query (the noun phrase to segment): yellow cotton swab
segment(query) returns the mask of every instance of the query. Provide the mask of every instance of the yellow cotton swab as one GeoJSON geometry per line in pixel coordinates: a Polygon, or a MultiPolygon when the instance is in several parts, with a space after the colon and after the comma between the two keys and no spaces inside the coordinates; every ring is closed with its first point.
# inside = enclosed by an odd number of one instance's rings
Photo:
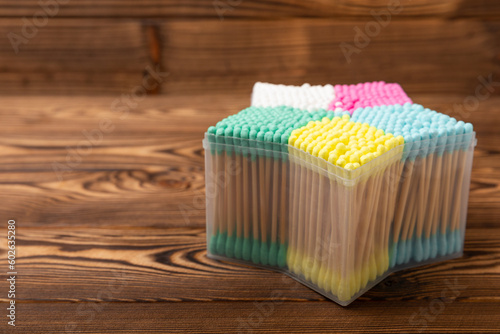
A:
{"type": "MultiPolygon", "coordinates": [[[[309,168],[303,163],[301,167],[299,186],[311,195],[304,204],[304,214],[299,207],[298,222],[300,227],[298,231],[307,230],[304,221],[306,216],[313,225],[307,228],[309,233],[303,238],[298,237],[296,247],[290,258],[292,271],[328,291],[338,295],[343,301],[348,299],[377,277],[378,266],[388,266],[388,245],[381,245],[385,239],[387,222],[383,222],[378,233],[380,237],[374,242],[373,233],[375,224],[372,218],[377,216],[379,199],[378,193],[380,189],[382,176],[386,172],[378,163],[372,166],[374,173],[354,188],[344,185],[346,175],[373,160],[396,146],[397,140],[391,135],[386,136],[382,131],[348,121],[348,116],[343,118],[337,117],[330,121],[326,119],[309,123],[306,127],[293,131],[289,141],[300,153],[294,153],[302,157],[301,161],[309,162],[309,168]],[[330,205],[333,209],[330,226],[330,243],[341,244],[340,251],[330,256],[324,261],[317,255],[323,253],[317,239],[324,229],[318,220],[320,216],[317,209],[322,207],[322,203],[318,203],[319,195],[324,192],[319,171],[320,164],[316,162],[315,157],[326,159],[330,162],[328,169],[334,178],[330,177],[329,188],[331,196],[330,205]],[[346,227],[343,222],[357,216],[347,212],[346,208],[353,199],[362,200],[366,205],[366,210],[346,227]],[[376,245],[386,252],[379,265],[373,251],[376,245]],[[312,184],[310,188],[305,187],[308,181],[312,184]],[[353,242],[358,245],[357,248],[350,246],[353,242]],[[356,143],[361,140],[362,148],[356,143]]],[[[303,203],[299,198],[297,204],[303,203]]]]}

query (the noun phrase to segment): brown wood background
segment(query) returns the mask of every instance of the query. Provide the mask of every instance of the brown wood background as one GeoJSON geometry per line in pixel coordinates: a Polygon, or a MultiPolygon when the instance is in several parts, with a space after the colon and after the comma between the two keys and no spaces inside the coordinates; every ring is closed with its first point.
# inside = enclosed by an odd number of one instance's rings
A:
{"type": "MultiPolygon", "coordinates": [[[[494,0],[423,0],[401,1],[403,8],[348,64],[338,44],[354,42],[355,30],[374,20],[370,12],[387,9],[388,1],[307,0],[224,0],[218,3],[230,7],[220,19],[211,0],[69,1],[15,53],[8,39],[8,33],[22,34],[23,16],[29,20],[41,9],[37,0],[0,1],[0,227],[13,218],[17,223],[18,270],[17,293],[17,328],[9,328],[4,319],[0,323],[0,333],[134,333],[235,333],[240,332],[337,333],[499,333],[500,324],[500,130],[500,86],[493,85],[491,95],[467,110],[482,77],[499,81],[500,3],[494,0]],[[296,84],[353,83],[372,80],[399,81],[415,102],[473,123],[478,138],[473,167],[464,257],[393,274],[345,309],[281,274],[206,259],[205,241],[204,156],[201,140],[206,127],[249,105],[251,87],[255,81],[296,84]],[[112,108],[113,101],[129,93],[151,75],[145,69],[149,66],[170,74],[122,119],[112,108]],[[103,119],[110,119],[115,128],[80,156],[80,160],[60,176],[53,169],[54,163],[65,164],[67,158],[87,140],[82,131],[93,132],[103,119]],[[442,297],[451,285],[457,292],[456,297],[442,297]]],[[[6,241],[0,243],[0,317],[5,318],[6,297],[6,241]]]]}
{"type": "Polygon", "coordinates": [[[409,93],[470,93],[479,75],[500,74],[498,61],[500,4],[494,0],[410,0],[355,0],[315,0],[309,1],[281,0],[271,1],[225,0],[66,1],[57,7],[57,14],[44,21],[40,18],[36,34],[19,45],[19,53],[15,53],[7,35],[11,33],[23,36],[23,27],[42,11],[37,0],[20,0],[15,3],[2,0],[0,4],[0,93],[5,94],[95,94],[120,93],[134,87],[143,78],[146,65],[157,65],[170,74],[159,90],[151,93],[174,94],[214,93],[247,93],[256,80],[295,84],[306,82],[317,84],[357,82],[379,80],[400,82],[409,93]],[[353,45],[357,27],[364,31],[368,22],[375,22],[372,11],[379,13],[395,3],[399,3],[398,14],[391,15],[389,24],[381,29],[358,54],[353,54],[351,63],[347,63],[339,45],[343,42],[353,45]]]}

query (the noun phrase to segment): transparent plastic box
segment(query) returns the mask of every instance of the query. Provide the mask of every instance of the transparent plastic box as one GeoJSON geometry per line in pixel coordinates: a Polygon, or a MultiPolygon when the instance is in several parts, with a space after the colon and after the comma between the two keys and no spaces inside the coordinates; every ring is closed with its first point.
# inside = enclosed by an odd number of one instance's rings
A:
{"type": "Polygon", "coordinates": [[[289,145],[206,134],[204,140],[206,172],[207,238],[208,257],[253,265],[282,272],[343,306],[347,305],[393,272],[403,269],[462,256],[473,153],[476,141],[474,132],[448,137],[444,145],[436,138],[396,147],[358,168],[350,171],[289,145]]]}

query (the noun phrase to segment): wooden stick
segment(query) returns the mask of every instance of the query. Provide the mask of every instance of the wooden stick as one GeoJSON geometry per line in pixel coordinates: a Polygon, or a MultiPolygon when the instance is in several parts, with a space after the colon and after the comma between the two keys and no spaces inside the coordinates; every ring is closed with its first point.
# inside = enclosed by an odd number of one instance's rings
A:
{"type": "MultiPolygon", "coordinates": [[[[415,232],[416,218],[417,209],[418,205],[419,189],[420,181],[423,176],[421,172],[421,167],[422,165],[421,160],[416,160],[415,163],[417,166],[417,173],[414,172],[411,182],[411,192],[408,197],[406,208],[406,214],[405,219],[403,223],[403,229],[402,233],[401,238],[404,242],[411,242],[412,239],[415,232]],[[411,214],[415,211],[415,215],[411,214]]],[[[406,262],[412,251],[406,243],[406,248],[403,254],[398,255],[398,264],[401,264],[402,261],[406,262]]]]}
{"type": "Polygon", "coordinates": [[[336,193],[334,184],[335,182],[329,169],[327,176],[328,188],[326,193],[328,194],[326,199],[327,203],[327,207],[329,207],[329,216],[325,217],[326,224],[330,226],[329,233],[330,233],[329,238],[330,242],[328,251],[326,255],[326,268],[321,270],[321,276],[323,279],[322,287],[326,292],[331,292],[335,295],[337,295],[338,276],[337,277],[338,272],[336,267],[337,257],[339,256],[336,247],[336,239],[338,235],[338,227],[336,223],[336,216],[338,213],[337,202],[335,196],[336,193]]]}
{"type": "Polygon", "coordinates": [[[387,225],[388,223],[388,228],[386,229],[385,244],[387,248],[387,256],[385,261],[387,261],[386,265],[386,269],[388,269],[390,264],[389,254],[390,240],[390,235],[392,231],[395,214],[396,201],[398,193],[400,183],[401,179],[402,167],[405,164],[398,159],[392,166],[391,179],[391,194],[390,203],[388,211],[389,215],[387,225]]]}
{"type": "Polygon", "coordinates": [[[453,206],[452,207],[453,211],[451,221],[453,230],[459,229],[460,225],[460,213],[462,209],[463,205],[461,200],[463,195],[462,188],[464,176],[466,160],[467,156],[466,153],[461,150],[458,153],[459,156],[457,166],[458,169],[456,181],[456,186],[454,194],[453,206]]]}
{"type": "MultiPolygon", "coordinates": [[[[360,245],[365,248],[362,252],[362,259],[361,263],[362,267],[367,273],[363,275],[363,279],[360,288],[364,288],[368,282],[368,281],[376,279],[376,269],[371,262],[372,260],[374,239],[376,223],[378,204],[380,197],[380,189],[382,181],[382,171],[376,170],[373,176],[373,188],[371,194],[367,194],[368,198],[370,215],[368,217],[368,225],[367,227],[369,231],[367,235],[366,242],[360,245]]],[[[374,167],[378,169],[380,167],[374,167]]]]}
{"type": "Polygon", "coordinates": [[[346,301],[350,299],[356,290],[359,280],[359,276],[356,272],[355,262],[356,254],[356,245],[357,243],[356,238],[357,230],[360,228],[354,224],[346,227],[347,216],[350,212],[347,212],[346,199],[347,197],[351,199],[351,204],[354,197],[353,189],[348,189],[343,183],[341,178],[337,180],[339,192],[338,198],[339,206],[339,216],[338,223],[340,230],[338,242],[342,250],[342,257],[341,257],[338,265],[340,273],[340,281],[338,285],[338,298],[342,301],[346,301]]]}
{"type": "Polygon", "coordinates": [[[450,213],[449,231],[448,250],[448,254],[452,254],[459,250],[457,243],[461,242],[461,235],[457,234],[459,227],[460,213],[463,205],[460,200],[462,193],[462,188],[465,159],[463,157],[463,152],[461,148],[461,142],[457,142],[453,154],[451,184],[450,213]]]}
{"type": "Polygon", "coordinates": [[[324,263],[326,255],[325,251],[328,245],[325,239],[327,238],[325,222],[325,197],[329,196],[325,192],[325,188],[328,184],[328,180],[324,173],[322,166],[318,164],[317,172],[318,176],[318,186],[316,206],[314,209],[316,211],[315,222],[312,223],[316,226],[314,239],[312,240],[313,244],[311,252],[314,259],[314,263],[311,276],[316,285],[319,285],[319,278],[320,270],[324,263]]]}
{"type": "MultiPolygon", "coordinates": [[[[311,278],[313,267],[313,261],[315,261],[314,247],[317,227],[316,223],[318,199],[318,189],[319,175],[316,170],[312,169],[313,165],[309,165],[309,171],[311,175],[309,191],[310,200],[306,198],[308,205],[308,212],[306,212],[306,217],[309,217],[304,221],[305,225],[306,235],[303,263],[304,273],[306,280],[310,280],[311,278]]],[[[314,163],[313,159],[311,163],[314,163]]]]}
{"type": "Polygon", "coordinates": [[[249,162],[247,157],[242,156],[243,178],[243,187],[242,191],[243,203],[243,207],[244,215],[243,213],[244,231],[244,238],[249,240],[250,236],[250,219],[251,215],[250,210],[251,205],[250,200],[251,202],[251,196],[249,196],[251,191],[250,183],[249,166],[249,162]]]}
{"type": "Polygon", "coordinates": [[[429,155],[425,158],[421,158],[420,163],[420,172],[418,190],[418,201],[417,224],[415,234],[416,236],[414,252],[414,257],[416,261],[422,261],[424,258],[424,251],[422,241],[421,239],[424,226],[426,211],[426,198],[429,196],[427,187],[429,182],[430,176],[430,166],[426,167],[431,163],[429,155]]]}
{"type": "MultiPolygon", "coordinates": [[[[412,253],[412,249],[409,247],[413,244],[411,244],[412,238],[415,232],[415,228],[417,217],[418,208],[417,205],[413,205],[408,213],[408,214],[411,218],[410,219],[410,225],[409,234],[407,238],[407,245],[406,243],[407,249],[405,256],[404,263],[406,263],[411,259],[412,253]],[[410,245],[408,245],[408,242],[410,242],[410,245]]],[[[416,201],[416,198],[414,198],[414,201],[416,201]]]]}
{"type": "MultiPolygon", "coordinates": [[[[267,243],[267,207],[268,203],[266,203],[266,184],[267,178],[266,157],[262,155],[258,156],[259,186],[260,213],[259,219],[260,221],[260,239],[261,243],[267,243]]],[[[260,259],[262,263],[263,259],[260,259]]],[[[265,261],[267,264],[267,259],[265,261]]]]}
{"type": "Polygon", "coordinates": [[[443,169],[443,155],[436,155],[436,165],[433,172],[435,179],[433,190],[431,194],[431,208],[430,212],[432,216],[431,223],[432,221],[432,234],[436,235],[439,225],[440,210],[440,206],[442,201],[442,192],[444,187],[443,180],[444,182],[443,169]]]}
{"type": "Polygon", "coordinates": [[[255,241],[258,241],[259,235],[259,197],[260,191],[258,181],[258,169],[257,156],[250,160],[251,174],[252,196],[252,236],[253,240],[252,245],[252,261],[255,263],[259,263],[260,249],[257,249],[258,245],[255,241]]]}
{"type": "Polygon", "coordinates": [[[473,153],[470,149],[471,142],[464,142],[465,147],[459,151],[459,156],[458,160],[459,168],[456,196],[454,203],[454,213],[452,217],[453,229],[458,232],[456,236],[454,251],[457,252],[462,250],[463,246],[463,227],[462,222],[465,217],[466,203],[466,199],[468,195],[468,189],[464,191],[463,186],[464,179],[470,175],[470,171],[472,160],[472,155],[473,153]],[[467,170],[467,174],[465,174],[467,170]]]}
{"type": "Polygon", "coordinates": [[[361,201],[362,207],[360,207],[363,213],[360,219],[360,226],[357,230],[361,232],[357,241],[356,270],[360,275],[356,292],[367,283],[368,277],[369,276],[367,264],[367,257],[369,257],[369,250],[371,239],[373,235],[373,223],[372,219],[375,214],[375,202],[379,197],[378,187],[380,183],[379,180],[379,171],[374,170],[370,170],[367,183],[366,184],[366,190],[364,193],[364,199],[361,201]]]}
{"type": "Polygon", "coordinates": [[[393,240],[396,245],[398,243],[402,227],[403,216],[405,212],[405,209],[412,177],[414,162],[408,159],[405,164],[406,168],[407,168],[406,172],[403,177],[404,180],[401,186],[400,196],[399,197],[395,215],[394,226],[394,236],[393,240]]]}
{"type": "MultiPolygon", "coordinates": [[[[368,233],[365,229],[367,224],[366,221],[367,208],[363,207],[367,204],[365,197],[369,189],[371,182],[371,175],[363,175],[357,182],[352,189],[351,202],[353,206],[353,210],[350,211],[351,220],[346,234],[351,237],[347,240],[342,240],[340,241],[342,248],[351,249],[349,253],[345,253],[348,257],[346,261],[352,263],[349,275],[350,283],[349,287],[351,296],[356,292],[361,284],[361,260],[360,249],[365,232],[368,233]]],[[[340,221],[341,226],[344,226],[344,222],[340,221]]]]}
{"type": "Polygon", "coordinates": [[[350,294],[357,292],[362,284],[363,278],[362,272],[363,270],[363,251],[369,231],[370,217],[370,208],[369,210],[371,192],[374,182],[372,173],[366,176],[366,181],[362,181],[355,190],[356,194],[355,198],[357,209],[361,214],[355,215],[356,220],[349,228],[353,232],[355,240],[353,240],[353,258],[348,261],[353,261],[354,269],[354,280],[355,284],[350,294]]]}
{"type": "MultiPolygon", "coordinates": [[[[272,201],[271,197],[272,195],[273,184],[271,183],[273,162],[271,157],[266,156],[264,157],[265,165],[265,174],[264,193],[265,201],[265,220],[264,218],[265,223],[266,235],[270,233],[271,223],[272,207],[271,209],[272,201]]],[[[266,237],[266,243],[267,241],[267,235],[266,237]]]]}
{"type": "Polygon", "coordinates": [[[450,206],[451,208],[452,197],[453,199],[455,193],[457,182],[456,184],[457,178],[457,174],[459,171],[459,158],[461,150],[457,147],[459,145],[457,144],[452,153],[451,172],[451,184],[450,184],[452,192],[449,194],[451,195],[450,202],[450,206]]]}
{"type": "Polygon", "coordinates": [[[307,206],[308,202],[306,199],[306,193],[308,193],[308,189],[310,184],[310,170],[306,166],[302,165],[301,168],[302,173],[300,182],[301,186],[300,197],[299,202],[296,204],[299,206],[298,223],[297,234],[298,232],[297,241],[297,253],[295,261],[295,269],[297,270],[297,274],[303,274],[302,261],[304,255],[305,247],[305,240],[307,240],[307,234],[308,230],[305,223],[307,210],[307,206]]]}
{"type": "Polygon", "coordinates": [[[382,178],[382,182],[380,192],[381,196],[379,204],[378,213],[376,219],[377,224],[378,222],[375,244],[374,248],[375,252],[376,261],[377,269],[377,277],[383,274],[387,268],[385,268],[384,252],[386,251],[386,246],[385,242],[386,230],[389,229],[388,219],[389,215],[389,200],[391,196],[392,187],[391,186],[391,174],[393,163],[384,170],[382,178]]]}
{"type": "Polygon", "coordinates": [[[320,242],[315,250],[315,254],[318,253],[319,259],[319,266],[317,284],[320,288],[327,292],[331,291],[329,285],[332,272],[329,267],[330,261],[330,256],[332,255],[333,241],[331,238],[331,229],[333,229],[330,210],[332,206],[330,202],[330,181],[328,175],[322,174],[320,184],[319,199],[322,203],[318,203],[318,210],[317,223],[320,227],[317,231],[317,238],[316,242],[320,242]]]}
{"type": "Polygon", "coordinates": [[[278,200],[279,200],[278,194],[279,188],[279,178],[280,162],[278,159],[274,159],[273,164],[273,173],[272,196],[272,205],[271,210],[272,208],[271,227],[271,240],[273,243],[277,243],[278,227],[278,216],[279,204],[278,200]]]}
{"type": "Polygon", "coordinates": [[[331,216],[331,234],[330,239],[333,243],[332,250],[329,257],[330,259],[330,270],[331,280],[326,277],[327,282],[325,285],[330,288],[330,290],[333,294],[338,296],[340,282],[342,271],[341,265],[341,260],[345,255],[342,253],[347,251],[347,247],[341,247],[340,241],[341,237],[344,233],[344,230],[339,222],[340,208],[340,204],[338,198],[338,190],[336,185],[336,181],[333,176],[329,175],[330,181],[330,204],[332,209],[330,210],[331,216]]]}
{"type": "Polygon", "coordinates": [[[209,174],[209,178],[208,183],[213,186],[213,196],[210,200],[212,204],[212,236],[210,240],[209,251],[213,254],[217,254],[217,238],[219,231],[219,201],[219,191],[217,182],[218,166],[217,162],[216,149],[214,149],[212,155],[212,145],[215,146],[215,143],[209,143],[210,147],[209,153],[209,157],[206,157],[210,160],[211,166],[211,174],[209,174]]]}
{"type": "Polygon", "coordinates": [[[390,208],[394,190],[394,183],[393,176],[395,163],[393,161],[386,169],[383,181],[384,189],[381,190],[383,197],[380,206],[380,219],[381,223],[380,232],[380,243],[375,249],[376,254],[377,276],[380,276],[387,271],[389,265],[388,260],[388,239],[391,227],[390,208]]]}
{"type": "Polygon", "coordinates": [[[219,188],[217,200],[218,206],[219,228],[219,236],[217,240],[217,254],[225,254],[225,241],[223,236],[226,231],[226,222],[225,199],[226,192],[225,189],[226,185],[225,160],[225,156],[224,152],[222,152],[217,154],[217,177],[216,182],[223,182],[223,184],[216,186],[219,188]],[[223,176],[222,180],[218,177],[219,175],[223,176]]]}
{"type": "Polygon", "coordinates": [[[452,155],[448,152],[444,152],[444,181],[445,179],[444,188],[442,193],[443,199],[441,210],[441,242],[439,250],[440,250],[440,255],[445,255],[447,252],[447,241],[446,236],[447,232],[447,228],[449,224],[449,209],[451,181],[451,167],[452,155]]]}
{"type": "Polygon", "coordinates": [[[280,243],[285,243],[288,241],[287,232],[287,222],[289,222],[287,215],[287,209],[290,204],[287,189],[292,188],[288,186],[288,180],[292,174],[291,167],[289,161],[285,162],[286,161],[281,161],[281,172],[282,176],[281,181],[281,194],[279,202],[281,206],[280,215],[280,243]]]}
{"type": "Polygon", "coordinates": [[[290,168],[291,172],[294,176],[294,182],[291,183],[292,188],[291,195],[293,199],[289,209],[290,231],[289,246],[289,250],[287,254],[287,260],[288,266],[291,271],[296,273],[295,260],[296,260],[298,239],[299,238],[298,231],[298,218],[300,205],[299,204],[299,196],[301,189],[301,174],[302,176],[301,165],[297,161],[298,157],[293,157],[294,161],[290,161],[290,168]]]}
{"type": "Polygon", "coordinates": [[[438,165],[437,157],[435,153],[428,155],[427,160],[428,164],[426,169],[428,173],[428,183],[426,187],[427,191],[428,203],[425,210],[425,215],[424,217],[426,226],[425,227],[425,236],[428,240],[431,236],[433,225],[432,217],[435,204],[438,190],[437,190],[439,182],[437,176],[439,172],[437,171],[438,165]]]}
{"type": "Polygon", "coordinates": [[[226,179],[227,184],[226,185],[227,227],[227,239],[226,243],[225,248],[226,255],[230,257],[234,257],[234,233],[236,228],[235,223],[236,212],[235,211],[236,204],[235,199],[235,176],[231,169],[231,164],[234,160],[233,159],[233,154],[226,151],[225,161],[226,179]]]}
{"type": "Polygon", "coordinates": [[[388,269],[390,265],[390,250],[392,245],[390,245],[390,238],[391,233],[394,228],[394,221],[395,213],[396,201],[400,187],[399,187],[401,179],[402,166],[405,165],[399,160],[394,163],[392,167],[391,178],[391,195],[389,203],[390,203],[388,210],[388,227],[386,231],[385,242],[387,249],[387,259],[386,257],[387,265],[388,269]]]}
{"type": "Polygon", "coordinates": [[[281,268],[286,266],[287,245],[289,238],[288,233],[288,229],[289,219],[287,213],[287,209],[290,205],[290,197],[288,196],[287,189],[289,189],[288,182],[293,175],[290,169],[290,162],[289,158],[286,162],[283,159],[281,162],[281,171],[282,175],[281,182],[281,194],[279,202],[281,206],[280,215],[280,247],[278,255],[278,264],[281,268]]]}
{"type": "Polygon", "coordinates": [[[444,167],[444,156],[439,154],[436,158],[437,160],[436,169],[435,173],[437,174],[438,184],[436,194],[437,197],[434,206],[432,222],[433,225],[432,232],[433,237],[431,239],[431,257],[433,258],[439,255],[439,246],[440,240],[438,240],[438,232],[440,233],[441,229],[440,227],[444,197],[444,193],[446,190],[446,177],[444,167]]]}
{"type": "Polygon", "coordinates": [[[234,160],[235,162],[235,190],[234,194],[236,206],[235,211],[236,238],[235,251],[234,255],[238,259],[242,259],[243,225],[243,205],[242,200],[244,190],[242,188],[243,181],[242,178],[242,157],[239,153],[235,152],[234,160]]]}
{"type": "Polygon", "coordinates": [[[442,227],[442,231],[448,227],[449,217],[449,211],[448,209],[450,205],[450,199],[453,186],[452,184],[452,159],[453,161],[452,153],[446,152],[444,154],[444,159],[445,187],[446,191],[444,193],[444,198],[442,212],[442,223],[446,224],[442,227]]]}

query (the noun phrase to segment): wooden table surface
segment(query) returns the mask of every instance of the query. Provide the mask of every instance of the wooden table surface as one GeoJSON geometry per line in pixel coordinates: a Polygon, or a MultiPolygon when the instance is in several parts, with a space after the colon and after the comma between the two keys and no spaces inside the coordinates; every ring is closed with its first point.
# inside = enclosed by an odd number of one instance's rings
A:
{"type": "MultiPolygon", "coordinates": [[[[464,255],[458,259],[394,273],[349,306],[341,307],[282,274],[207,259],[205,246],[204,157],[201,141],[206,127],[248,105],[249,95],[230,95],[222,95],[147,97],[126,111],[110,107],[119,96],[83,97],[4,97],[0,109],[0,219],[6,236],[7,219],[16,219],[17,237],[16,329],[7,325],[6,242],[0,243],[1,293],[0,332],[35,333],[134,333],[190,332],[199,333],[241,332],[332,333],[399,333],[412,332],[443,333],[500,333],[500,97],[491,97],[474,110],[456,117],[474,123],[478,139],[474,157],[464,255]]],[[[452,106],[464,104],[464,96],[444,95],[411,96],[415,102],[454,115],[460,110],[452,106]]]]}

